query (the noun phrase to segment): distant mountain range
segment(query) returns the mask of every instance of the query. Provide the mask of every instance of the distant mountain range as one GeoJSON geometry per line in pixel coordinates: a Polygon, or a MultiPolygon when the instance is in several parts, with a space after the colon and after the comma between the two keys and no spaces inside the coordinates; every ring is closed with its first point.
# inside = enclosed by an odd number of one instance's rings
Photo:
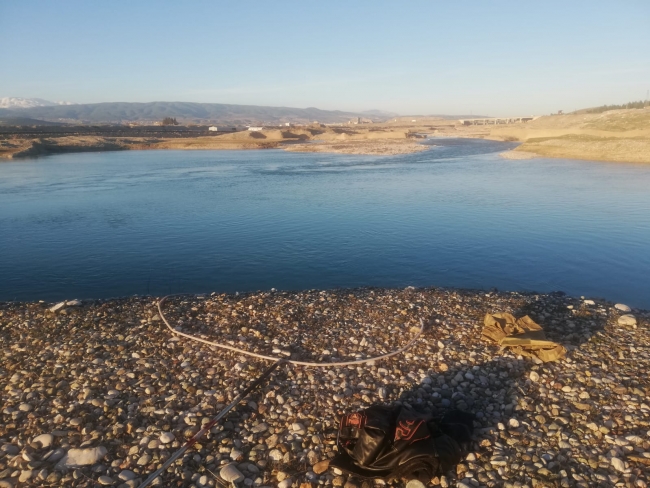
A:
{"type": "Polygon", "coordinates": [[[234,124],[281,123],[285,122],[302,123],[317,121],[323,123],[345,122],[357,116],[377,121],[384,120],[396,114],[374,110],[366,112],[351,112],[322,110],[311,107],[302,109],[298,108],[208,103],[174,102],[129,103],[117,102],[86,104],[61,104],[38,99],[2,98],[0,105],[0,117],[23,117],[52,122],[79,123],[102,123],[157,122],[166,117],[173,117],[182,123],[223,123],[234,124]]]}
{"type": "Polygon", "coordinates": [[[24,109],[38,107],[65,105],[71,105],[71,102],[53,102],[38,98],[5,97],[0,99],[0,108],[13,109],[24,109]]]}

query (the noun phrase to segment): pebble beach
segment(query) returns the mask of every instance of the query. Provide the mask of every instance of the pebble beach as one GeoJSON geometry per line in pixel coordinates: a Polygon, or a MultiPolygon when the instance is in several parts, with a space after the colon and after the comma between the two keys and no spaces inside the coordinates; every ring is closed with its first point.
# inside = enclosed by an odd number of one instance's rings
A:
{"type": "MultiPolygon", "coordinates": [[[[379,403],[400,404],[437,417],[454,407],[476,414],[474,441],[466,459],[453,470],[431,480],[430,486],[486,487],[591,486],[645,487],[650,471],[650,312],[598,299],[549,294],[408,287],[404,289],[356,289],[197,295],[169,298],[163,311],[166,318],[179,331],[256,353],[283,358],[324,363],[375,357],[407,344],[424,322],[425,331],[414,347],[399,356],[362,365],[322,368],[284,365],[152,484],[161,487],[346,487],[405,486],[405,480],[361,480],[327,467],[336,450],[336,432],[341,415],[379,403]],[[548,338],[567,347],[566,358],[550,364],[519,356],[481,339],[484,315],[499,312],[527,315],[543,327],[548,338]]],[[[36,486],[96,487],[103,486],[136,487],[141,483],[271,363],[175,336],[166,328],[158,312],[158,297],[134,297],[120,299],[0,304],[0,488],[36,486]]]]}

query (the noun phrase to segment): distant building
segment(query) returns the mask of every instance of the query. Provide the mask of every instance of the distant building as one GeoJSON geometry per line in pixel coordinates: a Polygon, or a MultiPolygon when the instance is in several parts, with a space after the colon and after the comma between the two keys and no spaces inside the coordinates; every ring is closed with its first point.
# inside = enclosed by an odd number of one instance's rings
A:
{"type": "Polygon", "coordinates": [[[208,130],[210,131],[214,131],[217,132],[219,130],[218,127],[214,126],[210,126],[208,130]]]}
{"type": "Polygon", "coordinates": [[[248,129],[248,131],[262,131],[263,129],[263,127],[255,127],[249,126],[248,129]]]}

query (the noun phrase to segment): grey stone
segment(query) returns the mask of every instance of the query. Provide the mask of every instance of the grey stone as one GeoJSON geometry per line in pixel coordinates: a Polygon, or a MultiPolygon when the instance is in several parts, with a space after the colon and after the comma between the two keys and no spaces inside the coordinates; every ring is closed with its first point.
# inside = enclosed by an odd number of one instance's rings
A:
{"type": "Polygon", "coordinates": [[[261,433],[267,430],[268,430],[268,424],[267,424],[263,422],[254,426],[249,430],[254,433],[261,433]]]}
{"type": "Polygon", "coordinates": [[[114,480],[110,477],[105,475],[101,476],[100,476],[97,481],[102,485],[109,486],[114,484],[114,480]]]}
{"type": "Polygon", "coordinates": [[[241,481],[244,479],[244,475],[240,472],[234,464],[229,464],[220,469],[220,475],[225,481],[233,483],[241,481]]]}
{"type": "Polygon", "coordinates": [[[119,473],[118,478],[123,481],[128,481],[133,479],[136,478],[136,474],[132,471],[128,470],[123,470],[119,473]]]}

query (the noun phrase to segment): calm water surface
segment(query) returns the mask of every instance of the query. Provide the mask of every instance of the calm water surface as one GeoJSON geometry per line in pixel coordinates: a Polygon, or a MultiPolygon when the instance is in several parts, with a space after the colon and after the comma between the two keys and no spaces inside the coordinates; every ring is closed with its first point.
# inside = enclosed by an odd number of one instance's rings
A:
{"type": "Polygon", "coordinates": [[[563,290],[569,294],[602,297],[650,309],[650,166],[560,160],[508,161],[497,155],[513,144],[486,141],[445,139],[434,141],[440,145],[424,153],[391,157],[303,154],[278,151],[145,151],[72,154],[0,164],[0,301],[100,297],[179,292],[235,291],[373,286],[438,286],[537,291],[563,290]]]}

